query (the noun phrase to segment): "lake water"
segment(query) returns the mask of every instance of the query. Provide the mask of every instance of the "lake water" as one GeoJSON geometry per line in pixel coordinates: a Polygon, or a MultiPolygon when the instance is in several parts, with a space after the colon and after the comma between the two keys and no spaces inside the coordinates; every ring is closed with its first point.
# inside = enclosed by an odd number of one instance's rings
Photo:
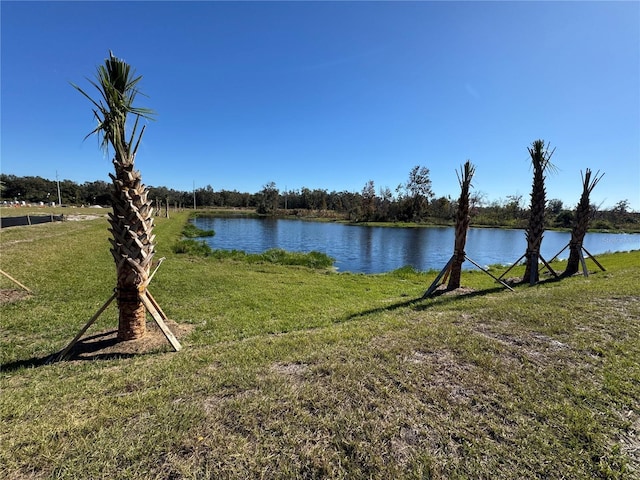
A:
{"type": "MultiPolygon", "coordinates": [[[[397,228],[393,227],[371,227],[287,219],[228,217],[211,218],[198,218],[193,222],[198,228],[215,231],[215,236],[203,239],[214,249],[240,250],[250,253],[260,253],[272,248],[301,252],[318,251],[333,257],[338,271],[365,273],[383,273],[408,265],[420,271],[443,268],[453,253],[454,227],[397,228]]],[[[471,228],[468,232],[465,251],[468,257],[483,266],[496,264],[511,265],[526,251],[525,230],[515,230],[488,228],[471,228]]],[[[583,246],[593,255],[609,252],[636,250],[640,248],[640,234],[587,233],[583,246]]],[[[569,243],[570,232],[545,231],[541,254],[548,261],[569,243]]],[[[465,262],[463,269],[474,269],[473,263],[465,262]]],[[[568,249],[561,254],[560,258],[568,258],[568,249]]]]}

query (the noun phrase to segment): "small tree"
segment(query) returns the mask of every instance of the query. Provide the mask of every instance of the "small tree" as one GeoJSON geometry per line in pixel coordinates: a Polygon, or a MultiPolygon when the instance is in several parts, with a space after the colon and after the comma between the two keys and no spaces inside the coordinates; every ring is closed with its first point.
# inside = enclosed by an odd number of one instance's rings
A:
{"type": "Polygon", "coordinates": [[[461,190],[457,208],[455,234],[454,257],[451,266],[449,281],[447,288],[450,290],[455,289],[460,287],[462,265],[465,259],[465,252],[466,236],[470,221],[469,213],[471,180],[475,172],[475,167],[468,159],[459,171],[461,172],[456,171],[461,190]]]}
{"type": "Polygon", "coordinates": [[[549,150],[549,144],[545,145],[544,140],[536,140],[528,149],[531,159],[534,174],[533,179],[531,197],[531,204],[528,225],[526,231],[527,247],[524,280],[529,279],[530,284],[536,284],[539,280],[538,269],[538,261],[540,257],[540,250],[545,227],[544,221],[545,217],[546,201],[545,176],[546,172],[555,168],[551,162],[551,158],[555,150],[549,150]]]}
{"type": "Polygon", "coordinates": [[[257,213],[265,215],[275,215],[277,211],[278,205],[279,196],[279,192],[274,182],[270,182],[262,187],[263,188],[259,194],[259,203],[257,209],[257,213]]]}
{"type": "Polygon", "coordinates": [[[578,272],[581,255],[581,251],[583,247],[583,242],[596,209],[591,206],[589,198],[591,193],[604,174],[600,174],[596,171],[595,178],[591,178],[592,173],[590,169],[586,169],[584,176],[581,171],[583,189],[580,200],[576,208],[575,221],[572,231],[571,238],[569,246],[570,250],[570,254],[567,266],[562,275],[569,276],[578,272]]]}
{"type": "Polygon", "coordinates": [[[155,249],[155,237],[152,233],[153,223],[151,201],[147,200],[148,190],[142,183],[141,173],[134,169],[134,161],[145,127],[137,132],[139,118],[151,118],[153,114],[151,110],[134,106],[134,101],[139,91],[137,86],[142,77],[136,77],[130,66],[124,61],[117,58],[111,52],[105,63],[97,68],[97,82],[89,81],[101,95],[96,101],[78,86],[71,84],[92,103],[94,116],[98,124],[96,128],[86,136],[97,134],[102,137],[102,146],[107,152],[110,146],[114,151],[113,163],[116,174],[109,174],[112,181],[111,201],[113,210],[109,215],[110,231],[113,237],[110,241],[112,246],[111,251],[115,261],[117,279],[116,296],[119,312],[118,340],[130,340],[142,337],[146,331],[146,310],[142,297],[145,293],[155,249]],[[135,121],[130,133],[126,132],[128,115],[134,115],[135,121]]]}
{"type": "Polygon", "coordinates": [[[430,172],[428,168],[417,165],[410,170],[409,178],[405,186],[410,204],[410,220],[417,221],[422,220],[426,213],[429,201],[433,198],[432,183],[430,177],[430,172]]]}
{"type": "Polygon", "coordinates": [[[361,205],[363,220],[366,221],[370,221],[374,219],[376,208],[376,194],[374,182],[373,180],[369,180],[365,185],[361,193],[361,205]]]}

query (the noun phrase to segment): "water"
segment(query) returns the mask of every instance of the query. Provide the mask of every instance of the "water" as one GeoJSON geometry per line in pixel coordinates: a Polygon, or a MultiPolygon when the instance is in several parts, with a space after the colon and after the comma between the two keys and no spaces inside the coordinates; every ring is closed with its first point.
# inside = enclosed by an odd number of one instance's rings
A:
{"type": "MultiPolygon", "coordinates": [[[[260,253],[271,248],[279,248],[289,251],[307,252],[313,250],[322,252],[336,259],[335,265],[339,271],[366,273],[378,273],[387,272],[408,265],[420,271],[443,268],[453,253],[454,227],[399,228],[354,226],[342,224],[284,219],[272,219],[233,217],[197,218],[194,223],[198,227],[206,230],[213,229],[217,235],[205,239],[213,249],[242,250],[248,253],[260,253]]],[[[490,228],[471,228],[468,232],[465,251],[468,257],[483,266],[498,264],[511,265],[526,251],[525,231],[490,228]]],[[[587,233],[583,246],[592,254],[640,249],[640,234],[587,233]]],[[[570,232],[545,231],[541,254],[548,261],[569,243],[570,232]]],[[[466,261],[462,268],[474,269],[474,265],[466,261]]],[[[561,254],[560,258],[568,258],[568,249],[561,254]]]]}

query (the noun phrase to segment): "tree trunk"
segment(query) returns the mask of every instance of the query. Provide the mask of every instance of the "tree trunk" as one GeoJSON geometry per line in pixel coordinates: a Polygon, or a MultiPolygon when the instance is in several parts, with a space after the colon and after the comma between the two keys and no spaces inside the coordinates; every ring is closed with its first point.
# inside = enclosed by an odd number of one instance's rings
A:
{"type": "Polygon", "coordinates": [[[538,266],[541,245],[545,228],[544,221],[546,205],[546,196],[544,172],[550,166],[550,158],[553,152],[547,153],[543,140],[535,140],[529,151],[531,157],[534,174],[531,196],[531,203],[529,220],[526,232],[527,246],[527,250],[525,255],[526,261],[525,271],[523,281],[528,281],[532,285],[539,281],[538,266]]]}
{"type": "Polygon", "coordinates": [[[458,179],[461,187],[461,193],[459,198],[456,219],[454,254],[453,261],[451,267],[449,281],[447,287],[449,291],[460,287],[462,265],[465,259],[465,250],[467,231],[470,223],[469,210],[469,191],[475,168],[468,160],[461,170],[461,174],[458,179]]]}
{"type": "Polygon", "coordinates": [[[576,209],[576,218],[571,237],[570,244],[570,253],[567,266],[562,276],[571,276],[579,271],[580,260],[584,237],[586,236],[593,213],[590,204],[589,197],[591,192],[601,177],[597,172],[593,181],[591,181],[591,170],[587,169],[583,178],[583,190],[580,201],[576,209]]]}
{"type": "Polygon", "coordinates": [[[462,265],[465,259],[465,254],[464,249],[466,241],[466,230],[460,237],[458,233],[458,225],[456,225],[456,237],[454,254],[454,258],[451,267],[449,281],[447,287],[448,291],[459,288],[461,284],[461,275],[462,265]]]}
{"type": "Polygon", "coordinates": [[[110,241],[112,245],[111,252],[116,263],[117,279],[117,299],[119,311],[118,340],[132,340],[142,337],[146,331],[146,310],[140,296],[145,292],[154,253],[154,237],[152,233],[153,224],[151,202],[147,200],[148,189],[141,183],[140,173],[133,170],[133,163],[124,165],[114,160],[116,175],[110,175],[113,183],[112,200],[113,212],[109,214],[110,231],[114,237],[110,241]]]}
{"type": "Polygon", "coordinates": [[[528,281],[532,284],[539,282],[538,265],[539,255],[544,232],[544,213],[546,204],[545,195],[544,178],[540,169],[537,169],[534,178],[533,188],[531,196],[531,207],[528,225],[526,232],[527,247],[526,256],[526,266],[523,281],[528,281]]]}

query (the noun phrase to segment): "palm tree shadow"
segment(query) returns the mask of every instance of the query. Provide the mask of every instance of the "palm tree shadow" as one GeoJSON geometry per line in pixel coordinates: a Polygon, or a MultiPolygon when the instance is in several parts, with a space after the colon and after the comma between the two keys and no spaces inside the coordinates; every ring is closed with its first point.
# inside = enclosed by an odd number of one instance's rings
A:
{"type": "MultiPolygon", "coordinates": [[[[114,347],[122,342],[117,339],[116,330],[98,333],[90,336],[84,337],[75,344],[64,360],[67,361],[74,361],[78,360],[87,361],[101,360],[122,359],[143,355],[148,352],[131,352],[120,350],[115,350],[114,347]]],[[[61,361],[59,357],[63,350],[61,350],[49,355],[11,362],[0,365],[0,372],[6,373],[25,368],[35,368],[44,366],[61,361]]]]}
{"type": "Polygon", "coordinates": [[[50,355],[42,357],[33,357],[29,359],[10,362],[0,365],[0,373],[8,373],[25,368],[35,368],[43,366],[47,364],[56,355],[50,355]]]}
{"type": "Polygon", "coordinates": [[[501,285],[493,288],[482,290],[465,291],[457,294],[453,291],[442,289],[437,290],[430,296],[426,298],[420,297],[386,306],[369,309],[349,315],[346,319],[347,321],[366,316],[379,313],[388,312],[407,307],[412,307],[416,311],[423,311],[438,305],[444,305],[469,298],[487,295],[493,293],[501,292],[505,290],[501,285]]]}

